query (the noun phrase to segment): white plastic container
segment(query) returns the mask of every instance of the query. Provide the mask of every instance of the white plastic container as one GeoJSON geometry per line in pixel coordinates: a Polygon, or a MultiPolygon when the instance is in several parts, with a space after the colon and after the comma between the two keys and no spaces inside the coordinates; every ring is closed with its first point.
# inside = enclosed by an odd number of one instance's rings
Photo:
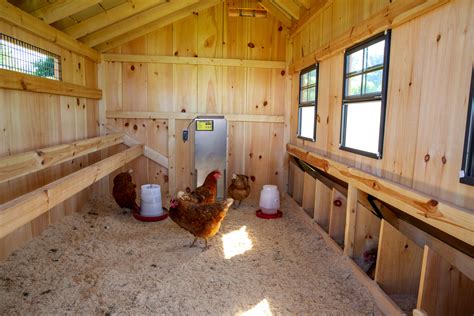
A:
{"type": "Polygon", "coordinates": [[[278,189],[276,185],[263,185],[263,189],[261,190],[260,199],[259,205],[262,212],[266,214],[276,214],[278,210],[280,207],[280,200],[279,193],[278,189]]]}
{"type": "Polygon", "coordinates": [[[150,217],[157,216],[161,216],[163,213],[161,193],[161,189],[160,185],[156,184],[146,184],[141,186],[141,196],[140,215],[150,217]]]}

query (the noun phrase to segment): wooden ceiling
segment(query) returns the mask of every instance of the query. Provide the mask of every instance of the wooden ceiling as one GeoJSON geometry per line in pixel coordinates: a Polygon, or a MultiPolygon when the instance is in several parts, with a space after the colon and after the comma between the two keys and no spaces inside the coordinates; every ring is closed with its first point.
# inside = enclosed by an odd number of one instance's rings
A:
{"type": "MultiPolygon", "coordinates": [[[[172,23],[193,13],[220,4],[224,0],[7,0],[12,4],[24,11],[42,20],[46,23],[78,40],[90,47],[102,52],[127,42],[154,30],[172,23]]],[[[323,0],[226,0],[228,8],[240,13],[242,9],[252,12],[267,12],[272,15],[284,25],[289,28],[314,6],[323,0]]],[[[249,14],[236,14],[243,16],[249,16],[249,14]]]]}

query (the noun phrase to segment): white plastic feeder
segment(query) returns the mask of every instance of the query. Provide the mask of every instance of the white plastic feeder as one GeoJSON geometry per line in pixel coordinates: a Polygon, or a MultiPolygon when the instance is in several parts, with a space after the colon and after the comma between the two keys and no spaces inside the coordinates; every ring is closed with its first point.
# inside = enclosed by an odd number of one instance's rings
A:
{"type": "Polygon", "coordinates": [[[278,189],[276,185],[263,185],[263,189],[261,190],[260,199],[259,205],[261,210],[264,214],[277,214],[278,210],[280,207],[280,202],[279,193],[278,189]]]}
{"type": "Polygon", "coordinates": [[[143,216],[153,217],[162,215],[163,213],[161,193],[161,189],[160,185],[156,184],[146,184],[141,186],[141,197],[140,214],[143,216]]]}

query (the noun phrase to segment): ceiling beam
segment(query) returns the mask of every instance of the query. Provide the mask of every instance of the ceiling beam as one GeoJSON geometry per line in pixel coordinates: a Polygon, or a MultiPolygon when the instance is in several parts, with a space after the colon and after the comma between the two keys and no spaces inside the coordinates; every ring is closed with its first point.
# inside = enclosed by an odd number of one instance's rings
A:
{"type": "Polygon", "coordinates": [[[307,9],[311,9],[309,8],[311,7],[310,0],[294,0],[294,2],[295,2],[301,7],[303,7],[307,9]]]}
{"type": "Polygon", "coordinates": [[[64,18],[86,9],[97,4],[103,0],[60,0],[56,2],[38,9],[29,13],[32,15],[42,20],[47,24],[51,24],[64,18]]]}
{"type": "Polygon", "coordinates": [[[89,47],[49,25],[18,8],[6,1],[0,1],[0,19],[12,25],[16,26],[57,45],[63,48],[67,49],[84,56],[95,62],[97,61],[98,57],[97,51],[89,47]]]}
{"type": "Polygon", "coordinates": [[[289,28],[292,24],[291,17],[289,16],[269,0],[261,0],[259,3],[271,14],[279,21],[285,26],[289,28]]]}
{"type": "Polygon", "coordinates": [[[197,0],[172,0],[169,2],[164,3],[142,12],[114,24],[108,26],[82,38],[79,39],[88,46],[93,47],[119,36],[131,30],[135,29],[152,22],[191,5],[200,2],[197,0]]]}
{"type": "Polygon", "coordinates": [[[300,8],[297,4],[292,1],[288,0],[275,0],[271,1],[273,2],[287,13],[293,18],[297,20],[300,18],[300,8]]]}
{"type": "Polygon", "coordinates": [[[62,30],[65,33],[77,39],[92,33],[100,29],[141,12],[162,3],[167,0],[129,0],[129,1],[105,11],[90,18],[68,27],[62,30]]]}
{"type": "Polygon", "coordinates": [[[222,0],[201,0],[196,3],[180,10],[174,12],[164,17],[150,23],[141,26],[135,29],[125,29],[126,33],[121,34],[117,37],[113,39],[96,46],[94,48],[100,52],[103,52],[126,43],[137,38],[145,35],[156,30],[173,23],[184,18],[188,16],[194,12],[198,12],[209,8],[218,4],[222,2],[222,0]]]}
{"type": "Polygon", "coordinates": [[[326,8],[333,3],[334,0],[317,0],[316,4],[311,7],[301,19],[294,24],[293,25],[290,31],[290,37],[292,37],[299,33],[299,32],[315,18],[326,8]]]}

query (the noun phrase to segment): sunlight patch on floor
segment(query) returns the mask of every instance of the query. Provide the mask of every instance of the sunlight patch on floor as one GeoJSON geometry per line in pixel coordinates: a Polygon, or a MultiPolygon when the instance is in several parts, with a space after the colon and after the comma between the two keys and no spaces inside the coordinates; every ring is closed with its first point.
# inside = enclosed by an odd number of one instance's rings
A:
{"type": "Polygon", "coordinates": [[[242,226],[239,230],[236,230],[226,234],[222,237],[223,244],[224,254],[225,259],[229,259],[233,257],[244,253],[249,250],[253,247],[252,241],[250,240],[247,232],[246,231],[246,226],[242,226]]]}
{"type": "Polygon", "coordinates": [[[268,299],[264,299],[261,301],[255,306],[249,310],[241,314],[241,316],[260,316],[264,315],[267,316],[271,316],[272,314],[270,308],[270,306],[267,300],[268,299]]]}

